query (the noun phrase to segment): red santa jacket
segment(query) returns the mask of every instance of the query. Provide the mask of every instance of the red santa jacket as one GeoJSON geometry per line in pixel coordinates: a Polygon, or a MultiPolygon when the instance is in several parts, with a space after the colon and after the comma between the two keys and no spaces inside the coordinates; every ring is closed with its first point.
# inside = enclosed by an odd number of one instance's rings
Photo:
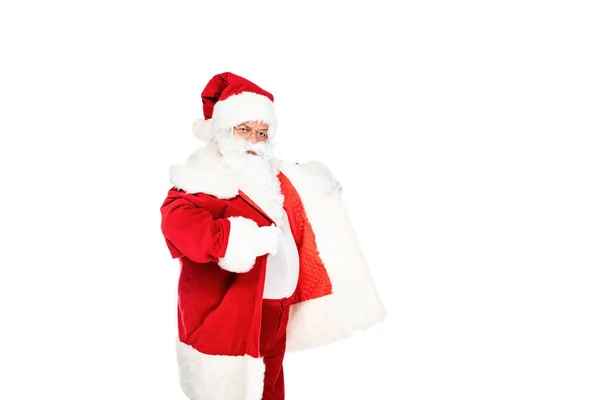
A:
{"type": "MultiPolygon", "coordinates": [[[[171,170],[172,187],[161,207],[161,228],[171,255],[179,260],[181,269],[178,287],[178,326],[177,353],[182,388],[190,399],[261,399],[264,368],[259,349],[262,301],[267,255],[257,257],[248,252],[258,228],[275,223],[270,216],[238,188],[232,175],[220,160],[220,154],[214,146],[210,145],[191,154],[186,164],[173,166],[171,170]],[[241,224],[231,225],[239,216],[241,224]]],[[[341,203],[341,192],[331,192],[329,171],[321,165],[313,163],[304,165],[288,163],[279,160],[279,181],[284,198],[283,207],[288,214],[292,233],[298,247],[300,266],[299,282],[294,293],[288,326],[288,352],[328,343],[348,336],[353,330],[366,328],[383,319],[385,312],[372,282],[349,220],[341,203]]]]}

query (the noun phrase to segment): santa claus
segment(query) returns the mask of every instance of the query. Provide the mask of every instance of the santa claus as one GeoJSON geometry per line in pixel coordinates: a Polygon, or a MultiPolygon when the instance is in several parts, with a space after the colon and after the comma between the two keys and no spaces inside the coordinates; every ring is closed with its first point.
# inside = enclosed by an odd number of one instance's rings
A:
{"type": "Polygon", "coordinates": [[[204,119],[195,123],[194,133],[208,144],[192,153],[184,164],[173,165],[170,170],[171,188],[161,208],[161,229],[172,257],[179,260],[177,356],[182,389],[188,398],[194,400],[283,400],[284,396],[283,358],[286,352],[324,345],[348,336],[355,330],[369,327],[384,319],[385,312],[373,283],[350,221],[341,200],[341,187],[328,168],[318,162],[290,163],[276,158],[273,153],[273,141],[277,133],[277,124],[272,94],[239,76],[228,72],[214,75],[202,93],[204,119]]]}

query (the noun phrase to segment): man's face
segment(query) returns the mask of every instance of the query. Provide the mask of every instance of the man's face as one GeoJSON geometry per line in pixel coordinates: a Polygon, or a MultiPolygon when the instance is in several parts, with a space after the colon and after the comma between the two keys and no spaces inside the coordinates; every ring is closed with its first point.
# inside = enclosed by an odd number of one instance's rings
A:
{"type": "MultiPolygon", "coordinates": [[[[246,122],[239,124],[235,126],[233,132],[235,136],[242,138],[251,143],[254,144],[261,142],[265,142],[268,138],[268,125],[262,122],[256,121],[246,121],[246,122]]],[[[249,153],[256,155],[256,152],[250,149],[249,153]]]]}

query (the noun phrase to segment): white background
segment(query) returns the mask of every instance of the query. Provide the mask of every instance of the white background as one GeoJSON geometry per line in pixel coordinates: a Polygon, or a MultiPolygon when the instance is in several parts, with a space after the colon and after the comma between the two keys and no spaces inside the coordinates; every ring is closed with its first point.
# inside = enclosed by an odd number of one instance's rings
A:
{"type": "Polygon", "coordinates": [[[191,121],[202,116],[200,93],[212,75],[227,71],[242,75],[274,94],[280,124],[278,154],[289,161],[320,160],[330,167],[344,188],[344,197],[388,313],[386,322],[336,345],[286,356],[287,399],[600,399],[600,173],[598,140],[600,132],[600,16],[592,1],[251,2],[119,1],[6,1],[0,7],[0,160],[1,164],[0,399],[185,399],[179,388],[175,357],[177,260],[171,260],[160,232],[159,208],[169,188],[168,166],[182,161],[201,144],[191,133],[191,121]]]}

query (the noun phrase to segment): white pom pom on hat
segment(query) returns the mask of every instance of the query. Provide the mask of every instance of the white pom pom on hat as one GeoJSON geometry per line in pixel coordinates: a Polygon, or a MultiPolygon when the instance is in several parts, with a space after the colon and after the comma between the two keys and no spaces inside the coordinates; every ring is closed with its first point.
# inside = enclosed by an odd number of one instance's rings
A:
{"type": "Polygon", "coordinates": [[[193,134],[202,141],[209,141],[217,130],[228,130],[241,123],[248,121],[261,121],[269,125],[268,135],[270,142],[275,135],[277,123],[275,112],[273,95],[244,78],[229,72],[225,72],[214,76],[208,83],[202,93],[204,119],[199,119],[193,122],[193,134]]]}
{"type": "Polygon", "coordinates": [[[192,130],[195,136],[199,139],[203,141],[208,142],[211,137],[212,123],[212,119],[205,120],[203,119],[198,119],[193,122],[192,130]]]}

